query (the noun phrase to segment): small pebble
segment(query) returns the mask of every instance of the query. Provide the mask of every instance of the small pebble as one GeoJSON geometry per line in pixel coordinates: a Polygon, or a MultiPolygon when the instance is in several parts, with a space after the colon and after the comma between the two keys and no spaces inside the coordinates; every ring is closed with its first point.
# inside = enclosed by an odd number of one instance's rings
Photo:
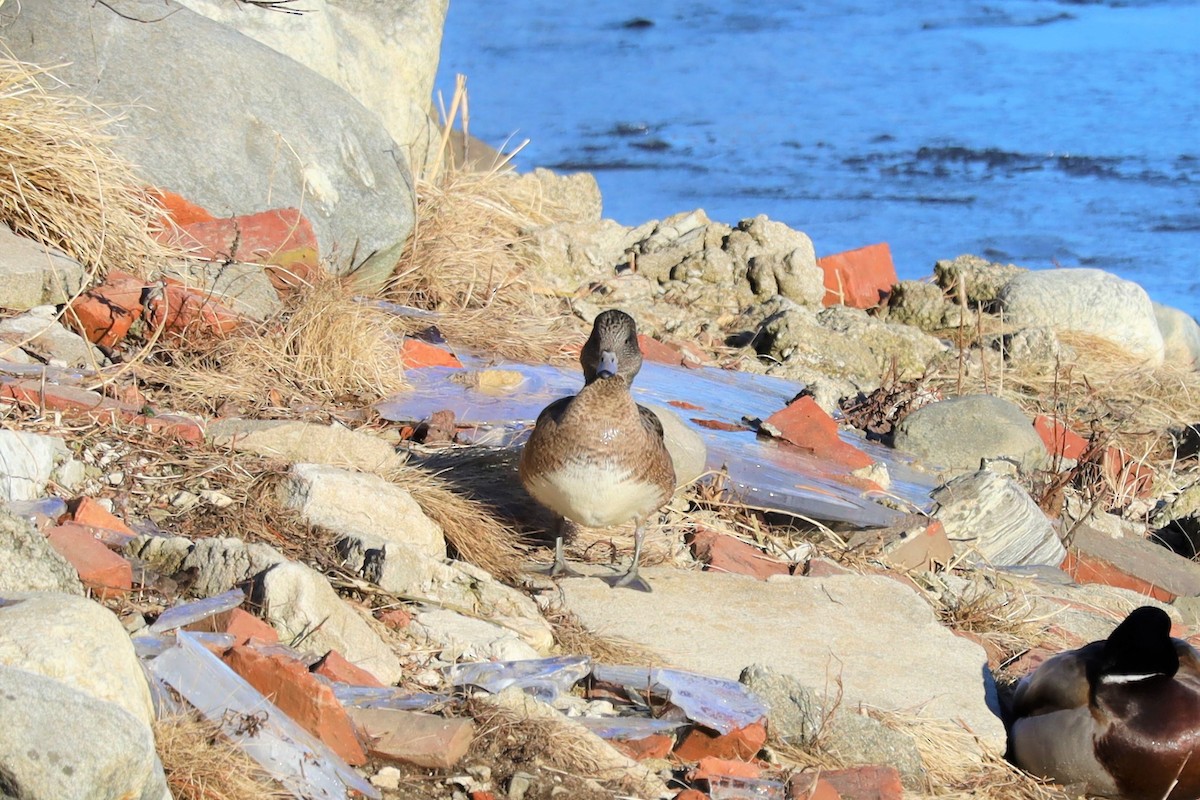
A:
{"type": "Polygon", "coordinates": [[[533,776],[523,772],[516,772],[510,779],[508,789],[508,796],[509,800],[524,800],[525,796],[533,784],[533,776]]]}
{"type": "Polygon", "coordinates": [[[370,780],[371,784],[382,789],[398,789],[401,777],[401,773],[399,769],[389,766],[384,766],[370,780]]]}

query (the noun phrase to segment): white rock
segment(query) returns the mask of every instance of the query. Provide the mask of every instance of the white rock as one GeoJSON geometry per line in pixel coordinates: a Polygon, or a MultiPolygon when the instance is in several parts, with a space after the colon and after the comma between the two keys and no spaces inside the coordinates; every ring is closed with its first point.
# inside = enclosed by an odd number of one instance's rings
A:
{"type": "Polygon", "coordinates": [[[531,599],[522,593],[497,581],[486,571],[468,563],[431,557],[403,543],[387,542],[378,538],[360,535],[343,537],[338,543],[338,550],[345,566],[367,580],[392,593],[422,599],[451,608],[469,609],[512,630],[527,644],[541,654],[548,655],[554,644],[553,631],[531,599]]]}
{"type": "Polygon", "coordinates": [[[103,353],[77,334],[65,327],[55,319],[36,314],[36,308],[25,314],[0,321],[0,340],[10,344],[25,343],[37,352],[62,366],[92,368],[109,363],[103,353]]]}
{"type": "Polygon", "coordinates": [[[321,652],[336,649],[348,660],[369,671],[386,684],[396,683],[401,677],[402,667],[395,653],[357,612],[340,598],[323,576],[303,564],[287,562],[266,570],[261,579],[265,620],[278,630],[283,641],[303,639],[305,648],[321,652]]]}
{"type": "Polygon", "coordinates": [[[1164,357],[1165,363],[1187,368],[1195,368],[1200,360],[1200,326],[1192,316],[1181,310],[1153,302],[1154,313],[1164,342],[1164,357]]]}
{"type": "Polygon", "coordinates": [[[48,303],[62,303],[81,288],[84,270],[79,263],[57,251],[48,249],[30,239],[14,234],[8,225],[0,224],[0,308],[20,310],[48,303]]]}
{"type": "Polygon", "coordinates": [[[0,664],[43,675],[62,682],[97,699],[116,704],[149,727],[154,718],[149,688],[126,631],[116,616],[98,603],[73,595],[53,593],[10,593],[0,600],[0,664]]]}
{"type": "Polygon", "coordinates": [[[517,660],[538,658],[543,655],[524,642],[515,631],[488,621],[467,616],[444,609],[433,609],[416,613],[409,629],[412,634],[425,637],[429,643],[442,649],[442,660],[517,660]]]}
{"type": "Polygon", "coordinates": [[[16,501],[33,500],[42,497],[56,464],[69,458],[69,450],[61,439],[22,431],[0,430],[0,500],[16,501]]]}
{"type": "Polygon", "coordinates": [[[982,648],[950,632],[937,621],[929,604],[912,590],[887,577],[846,575],[818,578],[776,576],[764,582],[742,575],[649,568],[642,570],[654,592],[614,590],[596,578],[561,580],[566,605],[589,629],[624,638],[663,654],[677,667],[736,680],[746,666],[756,662],[795,677],[818,692],[833,695],[841,685],[843,703],[918,712],[925,717],[965,723],[992,752],[1004,752],[1004,726],[988,705],[995,701],[982,648]]]}
{"type": "Polygon", "coordinates": [[[694,481],[706,471],[707,449],[705,443],[696,431],[685,423],[676,412],[663,406],[651,405],[647,406],[663,424],[665,444],[671,456],[676,476],[677,487],[682,487],[694,481]]]}
{"type": "Polygon", "coordinates": [[[0,597],[16,592],[58,592],[83,595],[83,588],[76,571],[49,543],[46,537],[28,521],[0,508],[0,571],[0,597]]]}
{"type": "Polygon", "coordinates": [[[1005,322],[1017,327],[1040,326],[1060,331],[1076,331],[1104,338],[1145,359],[1149,366],[1161,366],[1164,358],[1163,338],[1149,297],[1141,286],[1098,269],[1070,268],[1026,272],[1016,275],[1001,291],[998,297],[1005,322]]]}
{"type": "Polygon", "coordinates": [[[373,435],[351,430],[339,425],[325,425],[296,421],[281,421],[223,419],[210,422],[205,431],[206,439],[214,444],[293,463],[300,462],[324,464],[366,472],[386,474],[403,467],[404,461],[392,445],[373,435]]]}
{"type": "Polygon", "coordinates": [[[0,666],[0,776],[0,795],[40,800],[171,800],[162,769],[156,754],[154,738],[148,726],[115,703],[101,701],[60,681],[33,672],[0,666]]]}
{"type": "Polygon", "coordinates": [[[1048,457],[1045,445],[1022,410],[1012,402],[990,395],[964,395],[929,404],[918,408],[902,420],[897,427],[894,440],[895,449],[918,456],[927,466],[944,468],[954,473],[979,470],[982,459],[1005,459],[1026,471],[1041,467],[1048,457]]]}
{"type": "Polygon", "coordinates": [[[994,566],[1035,565],[1059,566],[1066,555],[1066,551],[1050,521],[1021,485],[1011,478],[988,470],[982,470],[953,479],[930,494],[938,504],[933,516],[942,522],[956,555],[966,553],[968,562],[983,561],[994,566]]]}
{"type": "Polygon", "coordinates": [[[435,558],[445,558],[445,540],[441,527],[427,517],[408,490],[377,476],[319,464],[295,464],[280,486],[281,499],[286,506],[300,512],[308,522],[342,535],[352,536],[363,535],[404,544],[435,558]]]}

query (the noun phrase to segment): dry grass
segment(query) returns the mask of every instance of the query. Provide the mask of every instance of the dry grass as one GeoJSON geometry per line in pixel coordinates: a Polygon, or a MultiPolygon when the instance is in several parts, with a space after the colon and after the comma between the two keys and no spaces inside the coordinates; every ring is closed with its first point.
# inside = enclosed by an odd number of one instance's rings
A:
{"type": "Polygon", "coordinates": [[[1034,618],[1034,605],[1014,585],[1000,585],[985,573],[977,570],[966,570],[959,575],[971,581],[965,588],[954,590],[932,585],[938,582],[938,576],[929,574],[913,576],[922,587],[926,600],[930,602],[941,623],[953,630],[971,634],[991,644],[1007,658],[1028,648],[1046,642],[1046,624],[1034,618]]]}
{"type": "Polygon", "coordinates": [[[265,798],[282,798],[290,796],[270,780],[260,767],[239,748],[222,737],[214,725],[191,716],[177,716],[154,722],[154,732],[157,749],[173,796],[179,800],[261,800],[265,798]]]}
{"type": "Polygon", "coordinates": [[[142,187],[131,166],[111,149],[112,137],[106,132],[111,118],[83,99],[63,91],[48,69],[9,59],[0,59],[0,151],[4,156],[0,176],[0,221],[9,224],[15,232],[71,255],[95,275],[114,267],[147,276],[171,255],[154,237],[154,227],[162,225],[162,211],[142,187]]]}
{"type": "Polygon", "coordinates": [[[520,533],[491,513],[484,504],[467,495],[453,490],[445,479],[419,468],[406,468],[401,474],[385,476],[407,489],[426,514],[442,527],[447,540],[460,558],[485,570],[500,581],[513,584],[519,580],[525,556],[520,533]]]}
{"type": "MultiPolygon", "coordinates": [[[[507,160],[486,172],[437,168],[417,179],[417,217],[415,227],[386,292],[389,299],[441,313],[437,325],[449,340],[478,351],[495,353],[515,360],[542,361],[561,356],[564,344],[579,333],[558,302],[535,294],[525,276],[532,264],[519,254],[530,229],[552,223],[555,210],[547,206],[535,182],[517,180],[508,168],[507,160]]],[[[461,81],[445,124],[448,130],[460,113],[465,122],[465,85],[461,81]]],[[[445,154],[434,163],[446,163],[445,154]]]]}
{"type": "Polygon", "coordinates": [[[256,328],[244,326],[224,339],[187,342],[197,349],[172,351],[169,366],[142,366],[137,370],[142,379],[170,390],[169,404],[211,414],[229,402],[241,413],[262,413],[273,407],[283,409],[315,403],[322,405],[348,403],[360,406],[395,394],[406,388],[399,352],[399,337],[403,324],[398,318],[369,303],[360,302],[336,279],[328,278],[302,290],[281,313],[256,328]]]}

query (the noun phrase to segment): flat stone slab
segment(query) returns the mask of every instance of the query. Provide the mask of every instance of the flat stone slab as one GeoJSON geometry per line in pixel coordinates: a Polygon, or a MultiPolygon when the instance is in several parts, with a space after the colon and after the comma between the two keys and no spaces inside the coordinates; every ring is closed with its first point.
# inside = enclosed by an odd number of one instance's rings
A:
{"type": "Polygon", "coordinates": [[[673,666],[736,680],[744,667],[757,663],[794,676],[817,693],[835,697],[840,679],[844,703],[913,713],[924,717],[961,721],[997,754],[1005,749],[1005,734],[1002,723],[989,707],[995,696],[983,649],[939,624],[929,604],[902,583],[883,576],[842,575],[819,578],[775,576],[764,582],[742,575],[649,568],[641,570],[654,589],[651,593],[611,588],[596,577],[561,580],[566,605],[590,630],[623,638],[669,656],[673,666]]]}

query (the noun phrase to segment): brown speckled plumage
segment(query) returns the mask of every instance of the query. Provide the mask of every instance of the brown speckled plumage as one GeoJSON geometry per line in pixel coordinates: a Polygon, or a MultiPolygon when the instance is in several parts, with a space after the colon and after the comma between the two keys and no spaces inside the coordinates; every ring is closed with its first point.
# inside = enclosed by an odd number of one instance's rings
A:
{"type": "MultiPolygon", "coordinates": [[[[520,458],[520,477],[527,490],[539,502],[560,516],[590,527],[605,527],[638,519],[634,563],[626,577],[647,589],[635,575],[645,520],[670,499],[675,487],[675,471],[664,442],[662,425],[653,413],[635,403],[629,389],[642,363],[634,320],[623,312],[611,310],[598,315],[591,334],[580,355],[586,383],[579,393],[553,402],[542,411],[520,458]],[[615,375],[605,371],[615,365],[615,375]]],[[[560,540],[556,558],[556,570],[562,572],[560,540]]]]}

